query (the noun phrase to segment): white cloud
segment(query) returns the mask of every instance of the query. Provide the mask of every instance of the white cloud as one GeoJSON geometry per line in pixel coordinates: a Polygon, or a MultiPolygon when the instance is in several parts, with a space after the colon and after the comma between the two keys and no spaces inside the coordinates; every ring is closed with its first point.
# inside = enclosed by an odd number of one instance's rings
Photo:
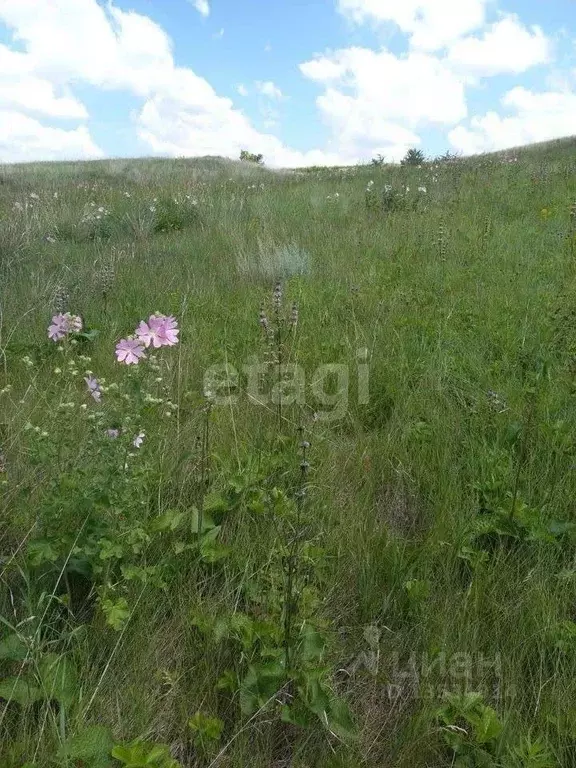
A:
{"type": "MultiPolygon", "coordinates": [[[[95,0],[0,0],[0,19],[12,29],[19,51],[0,44],[0,112],[13,118],[13,127],[0,126],[1,157],[10,159],[10,141],[14,158],[21,158],[27,140],[33,157],[96,156],[100,153],[84,125],[69,131],[40,124],[38,118],[87,120],[86,108],[73,94],[77,85],[129,92],[140,100],[133,117],[135,134],[149,151],[170,155],[218,154],[237,158],[241,149],[264,153],[267,163],[281,166],[313,164],[352,163],[379,153],[395,160],[420,141],[419,131],[431,125],[452,127],[466,118],[465,86],[474,79],[498,72],[518,72],[549,57],[548,42],[538,28],[524,28],[516,17],[504,17],[490,27],[482,27],[487,0],[425,0],[339,0],[342,12],[355,21],[393,22],[410,37],[410,51],[397,56],[384,49],[349,48],[316,57],[300,65],[303,74],[322,88],[317,100],[318,110],[332,134],[327,149],[302,152],[290,149],[269,132],[277,117],[271,107],[284,96],[272,81],[257,81],[256,90],[263,96],[265,132],[258,132],[246,116],[191,69],[176,66],[169,35],[149,17],[95,0]],[[446,54],[431,54],[446,46],[446,54]]],[[[513,113],[509,118],[490,113],[455,128],[450,134],[453,144],[473,149],[514,139],[514,143],[534,140],[551,131],[569,132],[574,124],[570,91],[554,88],[546,95],[515,89],[502,104],[513,113]],[[557,108],[536,98],[556,95],[562,103],[557,108]],[[519,140],[518,135],[537,136],[519,140]]],[[[240,84],[237,92],[245,96],[249,89],[240,84]]]]}
{"type": "MultiPolygon", "coordinates": [[[[38,118],[49,119],[85,120],[89,116],[86,108],[71,92],[68,78],[62,76],[59,58],[62,54],[58,47],[59,37],[55,34],[55,44],[50,48],[42,37],[41,19],[42,14],[54,22],[53,6],[46,4],[46,8],[40,8],[25,1],[3,0],[0,4],[0,19],[15,27],[15,39],[24,44],[25,51],[16,51],[0,44],[0,159],[4,162],[45,159],[90,158],[102,156],[102,152],[93,141],[86,126],[82,125],[74,129],[64,129],[42,124],[38,118]],[[33,46],[29,45],[31,39],[39,37],[33,46]]],[[[60,19],[60,24],[64,29],[67,24],[60,19]]],[[[58,25],[53,24],[55,33],[58,33],[58,25]]]]}
{"type": "Polygon", "coordinates": [[[274,100],[281,100],[283,97],[282,91],[271,81],[256,81],[255,83],[256,89],[260,94],[274,100]]]}
{"type": "Polygon", "coordinates": [[[244,97],[248,95],[248,91],[244,84],[238,84],[236,88],[238,94],[244,97]]]}
{"type": "Polygon", "coordinates": [[[515,111],[513,115],[503,116],[494,111],[489,111],[485,115],[473,117],[470,121],[470,127],[458,126],[449,133],[449,140],[454,148],[466,154],[471,154],[508,148],[561,137],[574,132],[576,128],[576,91],[552,91],[536,93],[521,87],[516,87],[505,94],[501,101],[502,107],[515,111]]]}
{"type": "Polygon", "coordinates": [[[376,151],[393,159],[401,157],[409,147],[421,142],[415,131],[418,127],[429,124],[452,125],[466,117],[466,106],[463,82],[440,60],[427,54],[413,52],[404,57],[398,57],[384,49],[378,52],[363,48],[348,48],[301,64],[300,69],[304,75],[324,85],[325,91],[316,99],[319,110],[343,149],[352,154],[370,155],[376,151]]]}
{"type": "Polygon", "coordinates": [[[368,22],[377,23],[393,23],[404,33],[410,35],[410,42],[412,47],[431,51],[440,49],[462,36],[482,26],[485,20],[486,7],[492,0],[424,0],[337,0],[337,6],[339,11],[354,22],[359,24],[368,22]]]}
{"type": "MultiPolygon", "coordinates": [[[[177,156],[211,154],[239,157],[240,148],[262,153],[271,165],[303,165],[309,162],[330,164],[342,159],[335,153],[314,152],[303,153],[287,149],[279,139],[267,133],[259,133],[242,113],[234,109],[231,101],[218,96],[209,83],[188,68],[177,67],[173,59],[171,41],[162,28],[149,18],[132,11],[124,12],[110,3],[104,6],[93,0],[53,0],[43,3],[32,0],[0,0],[0,19],[13,29],[15,37],[25,50],[22,68],[56,87],[65,89],[76,83],[85,83],[104,89],[127,90],[142,98],[143,102],[135,117],[135,130],[140,139],[154,152],[177,156]]],[[[71,132],[67,146],[64,135],[47,128],[42,141],[36,141],[37,153],[44,145],[47,158],[52,156],[46,142],[52,137],[57,155],[64,156],[68,145],[71,154],[84,151],[88,157],[98,151],[84,128],[71,132]]],[[[5,158],[9,153],[9,140],[14,141],[14,156],[21,157],[21,147],[13,133],[7,133],[3,145],[5,158]]],[[[279,92],[272,82],[264,85],[264,91],[277,97],[279,92]]],[[[71,113],[77,107],[71,100],[57,105],[71,113]]],[[[22,120],[19,124],[27,137],[33,133],[30,124],[22,120]]],[[[73,98],[65,93],[60,98],[73,98]]]]}
{"type": "MultiPolygon", "coordinates": [[[[263,154],[267,163],[274,166],[295,167],[309,164],[328,165],[343,162],[344,158],[336,151],[320,151],[300,152],[287,147],[275,136],[257,131],[242,112],[234,108],[231,100],[218,96],[208,83],[187,69],[177,68],[174,72],[170,84],[147,100],[137,117],[138,136],[156,153],[172,156],[201,155],[220,155],[238,158],[242,149],[263,154]]],[[[350,158],[353,163],[358,158],[350,158]]]]}
{"type": "Polygon", "coordinates": [[[73,130],[67,130],[44,126],[36,120],[19,112],[0,109],[0,162],[7,163],[41,160],[84,159],[98,158],[103,156],[102,151],[94,144],[86,127],[80,126],[73,130]]]}
{"type": "MultiPolygon", "coordinates": [[[[282,167],[297,167],[311,164],[324,165],[337,164],[346,160],[337,152],[312,151],[303,153],[285,147],[277,137],[257,131],[240,111],[233,109],[229,100],[217,98],[210,111],[197,110],[181,103],[158,97],[147,102],[139,115],[139,134],[141,139],[148,144],[155,153],[171,156],[202,155],[221,155],[238,158],[242,149],[263,154],[267,163],[282,167]]],[[[358,158],[350,158],[353,163],[358,158]]]]}
{"type": "Polygon", "coordinates": [[[300,64],[300,70],[305,76],[312,80],[322,83],[339,80],[346,73],[346,64],[343,58],[343,51],[331,55],[329,54],[316,56],[315,58],[300,64]]]}
{"type": "Polygon", "coordinates": [[[207,17],[210,13],[210,8],[208,0],[191,0],[193,6],[202,16],[207,17]]]}
{"type": "Polygon", "coordinates": [[[54,0],[38,3],[33,0],[1,0],[0,5],[0,19],[15,30],[15,38],[24,45],[32,70],[55,83],[62,82],[71,83],[83,81],[102,88],[127,88],[143,95],[149,93],[167,76],[173,65],[170,39],[162,29],[149,18],[131,11],[125,12],[109,4],[106,9],[94,0],[54,0]]]}
{"type": "Polygon", "coordinates": [[[0,105],[4,107],[17,108],[55,118],[74,119],[84,119],[88,117],[87,111],[83,104],[71,96],[55,96],[53,85],[48,81],[34,77],[23,77],[9,81],[0,75],[0,105]]]}
{"type": "Polygon", "coordinates": [[[448,51],[448,60],[455,70],[460,73],[475,76],[488,76],[504,73],[518,74],[534,66],[548,62],[551,56],[551,43],[537,25],[530,28],[525,27],[515,15],[508,15],[486,29],[481,37],[466,37],[455,42],[448,51]]]}
{"type": "Polygon", "coordinates": [[[391,120],[399,119],[415,126],[420,123],[453,124],[467,115],[463,82],[441,60],[426,54],[414,52],[405,57],[398,57],[384,49],[378,52],[364,48],[349,48],[336,52],[328,57],[320,57],[302,64],[300,68],[304,75],[330,86],[324,97],[319,97],[320,106],[324,105],[324,112],[330,114],[327,104],[336,98],[334,91],[338,88],[337,94],[344,97],[349,105],[367,117],[391,120]]]}
{"type": "Polygon", "coordinates": [[[49,81],[34,74],[30,57],[25,54],[11,50],[7,47],[0,44],[0,108],[20,109],[55,118],[76,119],[86,119],[88,114],[84,105],[64,90],[59,96],[54,85],[49,81]]]}

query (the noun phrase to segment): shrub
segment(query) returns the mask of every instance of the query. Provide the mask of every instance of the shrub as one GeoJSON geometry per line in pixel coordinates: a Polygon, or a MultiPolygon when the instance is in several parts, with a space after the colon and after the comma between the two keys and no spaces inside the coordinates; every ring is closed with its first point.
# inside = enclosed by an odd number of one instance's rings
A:
{"type": "Polygon", "coordinates": [[[254,154],[249,152],[243,149],[240,154],[240,160],[242,161],[249,162],[261,165],[264,161],[263,154],[254,154]]]}
{"type": "Polygon", "coordinates": [[[310,254],[293,242],[279,245],[272,242],[258,239],[257,244],[257,250],[250,252],[241,251],[237,256],[237,269],[240,274],[254,278],[262,278],[268,281],[286,279],[294,275],[303,275],[310,272],[310,254]]]}
{"type": "Polygon", "coordinates": [[[423,152],[419,149],[411,148],[407,152],[401,162],[401,165],[416,166],[420,165],[425,162],[425,157],[423,152]]]}
{"type": "Polygon", "coordinates": [[[438,157],[437,162],[452,163],[456,162],[461,159],[461,154],[456,152],[452,152],[448,150],[438,157]]]}

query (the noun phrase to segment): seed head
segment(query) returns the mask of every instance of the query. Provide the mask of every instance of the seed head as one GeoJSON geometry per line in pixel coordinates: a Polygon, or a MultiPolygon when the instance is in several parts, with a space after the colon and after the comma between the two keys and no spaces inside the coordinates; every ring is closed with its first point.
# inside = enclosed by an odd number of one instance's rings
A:
{"type": "Polygon", "coordinates": [[[69,302],[69,294],[65,286],[61,284],[57,284],[54,291],[52,302],[53,309],[56,314],[66,312],[69,302]]]}
{"type": "Polygon", "coordinates": [[[298,308],[296,303],[294,302],[292,306],[290,317],[290,325],[294,327],[297,325],[298,321],[298,308]]]}
{"type": "Polygon", "coordinates": [[[115,274],[114,265],[111,263],[105,263],[100,268],[97,277],[100,286],[101,292],[105,295],[109,293],[113,285],[115,278],[115,274]]]}
{"type": "Polygon", "coordinates": [[[273,304],[276,310],[280,309],[282,302],[282,286],[280,282],[277,282],[273,294],[273,304]]]}

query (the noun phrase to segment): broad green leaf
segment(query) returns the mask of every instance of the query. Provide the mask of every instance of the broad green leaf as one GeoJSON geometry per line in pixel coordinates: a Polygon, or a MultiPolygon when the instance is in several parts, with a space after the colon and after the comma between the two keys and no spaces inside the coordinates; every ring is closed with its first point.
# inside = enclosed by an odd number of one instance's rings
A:
{"type": "Polygon", "coordinates": [[[170,509],[163,514],[158,516],[151,521],[151,530],[156,532],[173,531],[177,530],[181,525],[185,517],[185,513],[170,509]]]}
{"type": "Polygon", "coordinates": [[[73,665],[68,657],[55,654],[48,654],[40,660],[38,667],[38,672],[42,685],[42,691],[45,698],[56,700],[66,707],[71,706],[77,697],[78,693],[78,686],[76,674],[73,665]]]}
{"type": "MultiPolygon", "coordinates": [[[[215,524],[211,515],[209,511],[204,510],[202,520],[202,531],[209,531],[215,528],[215,524]]],[[[199,510],[195,507],[193,507],[190,513],[191,526],[192,532],[198,532],[199,516],[199,510]]]]}
{"type": "Polygon", "coordinates": [[[214,492],[206,495],[204,499],[204,512],[211,514],[222,514],[228,511],[230,507],[229,501],[221,494],[214,492]]]}
{"type": "Polygon", "coordinates": [[[347,703],[342,699],[336,698],[331,701],[327,714],[327,723],[329,730],[338,736],[343,740],[352,740],[357,738],[357,731],[353,721],[347,703]]]}
{"type": "Polygon", "coordinates": [[[325,647],[325,640],[315,627],[306,622],[301,632],[300,655],[304,662],[315,662],[320,660],[323,654],[325,647]]]}
{"type": "Polygon", "coordinates": [[[202,737],[211,741],[215,741],[219,740],[224,728],[224,723],[221,719],[214,717],[210,717],[199,711],[188,721],[188,726],[202,737]]]}
{"type": "Polygon", "coordinates": [[[479,718],[474,719],[470,718],[475,729],[476,740],[480,744],[486,744],[495,739],[501,734],[503,727],[494,709],[485,705],[479,718]]]}
{"type": "Polygon", "coordinates": [[[216,526],[210,530],[203,536],[200,545],[200,551],[201,559],[206,562],[214,563],[227,557],[230,553],[230,548],[222,544],[216,540],[220,532],[220,526],[216,526]]]}
{"type": "Polygon", "coordinates": [[[23,661],[27,656],[28,651],[26,645],[17,634],[13,633],[0,641],[0,660],[15,661],[23,661]]]}
{"type": "Polygon", "coordinates": [[[36,702],[41,700],[45,697],[38,687],[22,677],[9,677],[0,680],[0,698],[9,701],[14,701],[23,707],[27,707],[36,702]]]}
{"type": "Polygon", "coordinates": [[[424,601],[430,596],[430,584],[427,580],[413,579],[408,581],[404,585],[409,598],[412,602],[417,603],[424,601]]]}
{"type": "Polygon", "coordinates": [[[252,648],[255,636],[255,629],[253,619],[245,614],[240,612],[236,612],[231,616],[229,621],[230,629],[240,641],[245,650],[248,651],[252,648]]]}
{"type": "Polygon", "coordinates": [[[330,705],[330,700],[327,692],[319,679],[319,674],[305,675],[305,681],[304,700],[307,707],[322,720],[323,720],[330,705]]]}
{"type": "Polygon", "coordinates": [[[100,549],[99,557],[101,560],[120,559],[122,558],[124,553],[122,545],[118,542],[103,538],[99,541],[100,549]]]}
{"type": "Polygon", "coordinates": [[[296,725],[302,728],[308,728],[316,721],[316,717],[297,700],[292,705],[283,705],[281,711],[281,721],[296,725]]]}
{"type": "Polygon", "coordinates": [[[67,739],[58,752],[58,759],[80,761],[85,768],[108,768],[111,764],[110,754],[114,744],[110,730],[102,725],[93,725],[85,728],[67,739]]]}
{"type": "Polygon", "coordinates": [[[124,598],[120,598],[116,600],[108,599],[101,601],[101,606],[107,622],[111,627],[117,631],[120,631],[128,620],[130,616],[130,611],[127,600],[124,598]]]}
{"type": "Polygon", "coordinates": [[[267,664],[251,664],[247,673],[241,683],[240,690],[240,706],[243,714],[250,715],[266,704],[283,685],[285,678],[284,666],[277,662],[271,662],[267,664]]]}
{"type": "Polygon", "coordinates": [[[223,674],[218,680],[215,686],[215,690],[234,692],[238,686],[237,677],[235,673],[231,670],[226,670],[223,674]]]}
{"type": "Polygon", "coordinates": [[[145,742],[137,741],[127,745],[116,745],[112,750],[112,756],[123,764],[127,768],[181,768],[179,763],[171,758],[168,747],[161,745],[157,745],[145,742]]]}
{"type": "Polygon", "coordinates": [[[29,543],[28,548],[28,556],[31,565],[35,567],[39,566],[47,562],[55,562],[58,557],[58,552],[55,550],[50,542],[46,540],[37,540],[29,543]]]}

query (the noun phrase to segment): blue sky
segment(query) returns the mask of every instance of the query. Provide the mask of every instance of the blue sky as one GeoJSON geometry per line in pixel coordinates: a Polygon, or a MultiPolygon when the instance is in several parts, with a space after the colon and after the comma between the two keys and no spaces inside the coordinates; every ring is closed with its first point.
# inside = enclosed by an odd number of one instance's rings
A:
{"type": "Polygon", "coordinates": [[[152,155],[179,156],[214,154],[237,157],[241,148],[262,152],[270,165],[287,166],[359,162],[378,154],[397,161],[410,146],[419,146],[430,155],[450,149],[467,155],[576,133],[576,0],[245,0],[0,0],[0,163],[30,160],[152,155]]]}

